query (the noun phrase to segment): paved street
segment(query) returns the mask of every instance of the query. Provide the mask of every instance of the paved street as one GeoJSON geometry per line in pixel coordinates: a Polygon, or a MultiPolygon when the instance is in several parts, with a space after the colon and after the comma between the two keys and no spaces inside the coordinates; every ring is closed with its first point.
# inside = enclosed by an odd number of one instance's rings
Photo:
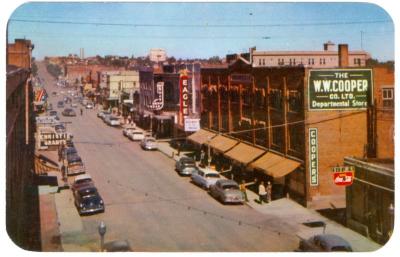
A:
{"type": "MultiPolygon", "coordinates": [[[[69,218],[81,224],[75,225],[78,229],[62,234],[63,245],[84,245],[94,250],[98,247],[99,237],[96,226],[103,220],[107,226],[106,241],[121,239],[127,239],[135,251],[293,251],[299,243],[292,228],[276,218],[257,212],[246,205],[223,205],[211,197],[203,190],[190,183],[190,179],[177,176],[173,161],[158,151],[148,152],[141,150],[138,144],[123,137],[121,129],[109,127],[96,117],[96,110],[84,110],[83,116],[78,115],[80,106],[76,109],[78,116],[69,118],[60,116],[62,109],[58,109],[61,120],[73,122],[67,125],[67,131],[73,134],[76,147],[106,204],[106,211],[102,214],[77,218],[72,214],[69,218]]],[[[49,94],[53,91],[68,90],[56,88],[55,82],[45,70],[45,66],[39,63],[39,76],[45,79],[45,85],[49,94]]],[[[62,96],[49,96],[54,108],[58,100],[62,100],[62,96]]],[[[75,208],[72,201],[68,208],[75,208]]]]}

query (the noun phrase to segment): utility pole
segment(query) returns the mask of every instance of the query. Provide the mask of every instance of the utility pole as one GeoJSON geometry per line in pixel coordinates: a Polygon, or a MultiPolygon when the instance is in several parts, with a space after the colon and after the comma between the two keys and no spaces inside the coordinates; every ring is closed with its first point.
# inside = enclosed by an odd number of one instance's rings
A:
{"type": "Polygon", "coordinates": [[[360,39],[361,43],[360,41],[361,45],[361,50],[363,50],[363,33],[365,32],[361,31],[360,32],[360,39]]]}

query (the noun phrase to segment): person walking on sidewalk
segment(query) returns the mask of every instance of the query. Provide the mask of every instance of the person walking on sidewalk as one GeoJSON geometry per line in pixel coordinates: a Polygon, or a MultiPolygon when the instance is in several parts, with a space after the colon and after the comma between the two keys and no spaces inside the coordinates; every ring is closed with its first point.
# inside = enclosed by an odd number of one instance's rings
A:
{"type": "Polygon", "coordinates": [[[265,182],[261,181],[258,188],[259,199],[259,203],[262,204],[264,200],[265,203],[266,201],[266,189],[264,185],[264,183],[265,182]]]}
{"type": "Polygon", "coordinates": [[[80,113],[81,117],[83,114],[83,110],[84,109],[80,108],[80,113]]]}
{"type": "Polygon", "coordinates": [[[272,186],[270,180],[269,182],[268,180],[266,189],[267,195],[267,203],[270,203],[272,200],[272,186]]]}
{"type": "Polygon", "coordinates": [[[243,194],[246,202],[249,202],[246,190],[246,185],[244,180],[242,180],[242,182],[239,186],[240,190],[243,194]]]}

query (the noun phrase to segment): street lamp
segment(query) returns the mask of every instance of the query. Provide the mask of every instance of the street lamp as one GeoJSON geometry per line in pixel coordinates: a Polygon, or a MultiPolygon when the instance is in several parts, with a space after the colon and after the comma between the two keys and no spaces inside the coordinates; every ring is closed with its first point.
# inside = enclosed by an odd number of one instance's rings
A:
{"type": "Polygon", "coordinates": [[[102,253],[104,249],[104,236],[106,232],[106,226],[104,222],[102,220],[98,227],[98,231],[101,239],[100,246],[102,253]]]}
{"type": "Polygon", "coordinates": [[[392,234],[394,227],[394,207],[393,203],[390,203],[389,207],[388,208],[389,217],[390,221],[390,227],[388,232],[389,236],[389,238],[392,234]]]}
{"type": "Polygon", "coordinates": [[[208,154],[207,152],[208,156],[207,154],[208,160],[207,160],[208,162],[208,169],[210,169],[211,157],[210,149],[210,145],[211,137],[208,137],[208,141],[207,139],[208,145],[207,143],[208,147],[208,154]]]}

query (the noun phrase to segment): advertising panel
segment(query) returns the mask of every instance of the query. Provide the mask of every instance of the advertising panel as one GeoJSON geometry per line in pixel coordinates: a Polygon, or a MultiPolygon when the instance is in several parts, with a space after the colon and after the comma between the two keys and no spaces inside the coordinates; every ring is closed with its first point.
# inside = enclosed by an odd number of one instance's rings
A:
{"type": "Polygon", "coordinates": [[[318,139],[317,128],[309,128],[309,163],[310,181],[310,185],[313,186],[318,186],[318,139]]]}
{"type": "Polygon", "coordinates": [[[368,106],[368,102],[371,102],[373,98],[372,94],[373,88],[372,71],[369,69],[329,69],[324,70],[309,70],[309,77],[308,93],[309,99],[309,110],[343,110],[366,109],[368,106]]]}
{"type": "Polygon", "coordinates": [[[194,119],[186,118],[184,121],[184,130],[188,132],[195,132],[199,130],[200,130],[200,119],[194,119]]]}
{"type": "Polygon", "coordinates": [[[185,119],[185,117],[189,115],[189,97],[188,80],[188,76],[186,75],[181,75],[180,78],[180,111],[184,119],[185,119]]]}

